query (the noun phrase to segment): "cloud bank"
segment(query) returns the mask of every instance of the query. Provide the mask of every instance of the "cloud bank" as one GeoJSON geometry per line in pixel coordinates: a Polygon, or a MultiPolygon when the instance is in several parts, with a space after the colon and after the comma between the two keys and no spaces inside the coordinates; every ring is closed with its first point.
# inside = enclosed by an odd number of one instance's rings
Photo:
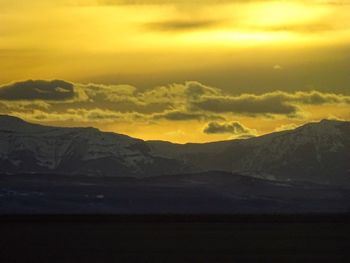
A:
{"type": "Polygon", "coordinates": [[[144,91],[139,91],[136,87],[129,85],[111,85],[74,83],[61,80],[29,80],[0,86],[0,113],[14,115],[42,121],[56,121],[103,122],[113,122],[122,120],[136,122],[187,121],[210,122],[205,130],[206,133],[227,132],[234,133],[238,131],[244,132],[238,127],[238,123],[228,123],[226,122],[236,116],[276,118],[297,118],[303,115],[306,107],[325,105],[333,105],[346,108],[350,106],[350,96],[339,94],[310,91],[289,92],[277,91],[260,94],[248,94],[234,95],[228,94],[216,87],[211,87],[195,81],[190,81],[180,84],[176,83],[157,87],[144,91]],[[225,122],[225,124],[214,122],[215,121],[225,122]]]}

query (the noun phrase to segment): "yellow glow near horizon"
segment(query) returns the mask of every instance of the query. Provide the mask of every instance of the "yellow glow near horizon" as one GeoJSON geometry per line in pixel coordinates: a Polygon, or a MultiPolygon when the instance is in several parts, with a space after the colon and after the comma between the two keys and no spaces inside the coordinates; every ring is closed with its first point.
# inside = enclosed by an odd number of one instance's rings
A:
{"type": "MultiPolygon", "coordinates": [[[[349,55],[350,33],[350,5],[336,5],[334,1],[312,0],[257,1],[173,0],[35,0],[0,0],[0,85],[28,79],[60,79],[75,83],[130,84],[139,92],[156,87],[191,81],[197,81],[205,85],[222,89],[222,96],[245,94],[262,94],[277,90],[288,91],[317,90],[330,93],[350,95],[348,69],[350,65],[349,55]]],[[[221,140],[230,138],[229,134],[203,134],[203,128],[209,121],[204,118],[184,121],[159,119],[149,124],[149,119],[137,120],[133,123],[120,121],[115,123],[106,122],[88,123],[103,130],[114,131],[145,139],[159,139],[177,142],[199,142],[221,140]]],[[[322,107],[304,106],[309,115],[300,119],[287,116],[273,119],[250,116],[220,114],[227,122],[238,121],[262,135],[290,125],[299,125],[308,121],[335,116],[339,118],[350,119],[349,110],[343,105],[322,107]]],[[[18,114],[35,121],[34,110],[42,110],[46,114],[61,114],[51,109],[33,108],[22,106],[26,111],[18,114]]],[[[68,121],[55,124],[70,126],[87,124],[68,121]]],[[[0,106],[7,104],[0,100],[0,106]]],[[[54,117],[47,122],[55,122],[54,117]]]]}
{"type": "MultiPolygon", "coordinates": [[[[145,140],[160,140],[183,144],[188,143],[201,143],[235,139],[239,137],[227,133],[219,134],[204,134],[203,131],[205,123],[197,121],[179,121],[175,122],[169,121],[162,121],[164,122],[151,124],[147,123],[130,123],[108,124],[96,125],[102,130],[107,131],[116,132],[145,140]]],[[[239,122],[248,127],[256,129],[257,133],[255,135],[259,136],[282,130],[291,129],[301,126],[309,122],[315,122],[325,119],[331,119],[350,120],[350,110],[344,105],[320,105],[316,106],[303,106],[303,109],[307,111],[305,118],[300,118],[290,119],[282,117],[273,118],[259,117],[235,116],[234,120],[239,122]]]]}

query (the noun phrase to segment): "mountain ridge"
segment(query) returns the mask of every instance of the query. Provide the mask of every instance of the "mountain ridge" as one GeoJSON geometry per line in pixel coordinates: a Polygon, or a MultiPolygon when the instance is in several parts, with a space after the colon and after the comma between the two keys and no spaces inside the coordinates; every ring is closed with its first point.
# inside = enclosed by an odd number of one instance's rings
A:
{"type": "Polygon", "coordinates": [[[29,126],[36,126],[44,128],[52,128],[75,129],[91,129],[96,130],[102,133],[109,133],[123,136],[152,143],[155,142],[166,143],[178,145],[198,145],[209,144],[222,143],[240,140],[248,140],[253,139],[260,138],[274,134],[279,134],[294,131],[304,127],[312,125],[344,123],[350,123],[350,121],[331,119],[323,119],[319,121],[310,122],[295,128],[286,130],[278,131],[273,132],[253,137],[243,139],[237,138],[239,139],[234,139],[215,141],[200,143],[193,142],[181,143],[176,143],[168,141],[162,140],[145,140],[127,135],[114,132],[107,132],[91,126],[82,127],[78,126],[74,127],[66,127],[46,125],[39,124],[26,121],[18,117],[10,115],[0,114],[0,130],[3,129],[2,125],[9,125],[13,122],[29,126]]]}
{"type": "Polygon", "coordinates": [[[330,183],[337,181],[337,183],[349,183],[350,175],[350,168],[348,160],[350,160],[350,142],[348,134],[350,134],[350,122],[330,120],[324,120],[319,122],[306,124],[293,130],[283,131],[243,140],[236,140],[201,145],[197,144],[188,144],[181,146],[176,144],[157,142],[151,142],[152,153],[171,158],[180,159],[196,166],[199,171],[214,170],[219,170],[243,174],[250,176],[274,180],[310,180],[314,182],[330,183]]]}
{"type": "MultiPolygon", "coordinates": [[[[103,132],[95,128],[66,128],[38,125],[28,123],[20,119],[6,116],[0,116],[0,172],[15,173],[25,172],[38,173],[49,173],[50,172],[75,174],[80,173],[90,175],[122,175],[133,176],[144,175],[148,173],[156,173],[150,164],[157,166],[160,171],[166,168],[159,169],[163,162],[172,167],[178,162],[157,157],[150,156],[148,146],[141,140],[132,138],[126,135],[107,132],[103,132]]],[[[174,170],[182,171],[174,168],[174,170]]]]}
{"type": "Polygon", "coordinates": [[[15,117],[0,115],[0,173],[19,173],[23,172],[42,173],[83,174],[93,176],[120,176],[141,177],[209,171],[215,170],[234,173],[271,180],[292,181],[309,181],[317,183],[348,183],[350,176],[350,140],[347,135],[350,134],[350,122],[333,120],[326,120],[306,124],[293,130],[281,131],[247,139],[242,139],[205,143],[201,144],[197,143],[177,144],[160,141],[146,141],[115,133],[101,131],[95,128],[65,128],[32,124],[15,117]]]}

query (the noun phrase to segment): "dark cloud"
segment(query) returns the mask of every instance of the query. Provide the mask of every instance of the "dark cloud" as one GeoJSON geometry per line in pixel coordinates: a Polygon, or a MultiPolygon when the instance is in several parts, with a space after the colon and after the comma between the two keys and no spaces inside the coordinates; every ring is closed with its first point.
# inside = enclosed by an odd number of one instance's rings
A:
{"type": "Polygon", "coordinates": [[[284,94],[285,98],[297,103],[313,105],[334,104],[350,104],[350,96],[346,96],[339,94],[327,93],[323,93],[316,91],[313,91],[309,92],[297,92],[293,94],[295,95],[288,94],[290,95],[284,94]]]}
{"type": "MultiPolygon", "coordinates": [[[[231,25],[231,30],[240,30],[258,32],[264,31],[265,32],[289,32],[303,34],[308,34],[327,33],[327,32],[341,29],[347,29],[346,25],[343,26],[343,28],[339,25],[335,26],[329,23],[321,21],[307,24],[288,24],[270,25],[243,26],[238,24],[237,26],[231,25]]],[[[144,28],[151,30],[168,32],[185,31],[189,31],[205,29],[209,28],[218,27],[225,24],[226,21],[218,19],[206,20],[194,19],[189,20],[174,20],[160,21],[143,24],[144,28]]]]}
{"type": "Polygon", "coordinates": [[[223,21],[217,20],[170,20],[168,21],[164,21],[148,23],[144,24],[144,25],[147,29],[159,31],[181,31],[198,30],[211,27],[218,26],[223,21]]]}
{"type": "Polygon", "coordinates": [[[202,114],[194,113],[189,113],[177,111],[172,111],[174,112],[167,112],[162,114],[158,114],[154,115],[154,119],[163,119],[175,121],[179,121],[194,120],[198,120],[203,118],[203,116],[202,114]]]}
{"type": "Polygon", "coordinates": [[[210,96],[212,96],[220,94],[222,92],[218,89],[214,88],[204,85],[201,83],[195,81],[191,81],[186,83],[185,95],[189,96],[188,97],[196,99],[200,97],[205,95],[210,96]]]}
{"type": "Polygon", "coordinates": [[[225,118],[216,115],[206,114],[208,113],[194,112],[174,111],[169,111],[171,112],[167,112],[160,114],[156,114],[152,117],[155,119],[164,119],[174,121],[180,121],[199,120],[211,120],[215,119],[218,120],[222,120],[225,118]]]}
{"type": "Polygon", "coordinates": [[[112,85],[71,83],[61,80],[46,81],[40,80],[31,80],[0,86],[0,113],[16,112],[20,114],[35,114],[49,119],[51,114],[56,119],[66,118],[72,120],[74,115],[81,115],[81,120],[100,121],[118,119],[125,117],[129,120],[144,121],[160,120],[179,121],[223,121],[236,115],[273,117],[280,116],[291,118],[304,116],[303,105],[342,105],[347,108],[350,103],[350,96],[331,93],[323,93],[318,91],[294,92],[287,92],[277,91],[260,94],[244,94],[236,96],[226,94],[220,89],[208,86],[196,81],[189,81],[182,84],[172,84],[165,86],[159,86],[142,92],[129,85],[112,85]]]}
{"type": "Polygon", "coordinates": [[[192,108],[217,113],[233,113],[249,115],[254,115],[265,114],[295,116],[300,110],[300,106],[305,105],[341,104],[350,104],[350,97],[339,94],[323,93],[317,91],[289,93],[286,92],[277,91],[273,92],[267,93],[261,95],[245,94],[238,96],[218,96],[206,97],[200,100],[191,102],[192,108]]]}
{"type": "Polygon", "coordinates": [[[19,82],[8,85],[2,86],[0,88],[0,99],[13,101],[16,100],[36,100],[59,101],[73,99],[75,95],[74,92],[74,88],[73,84],[60,80],[47,81],[41,80],[29,80],[27,81],[19,82]]]}
{"type": "Polygon", "coordinates": [[[207,124],[208,125],[204,128],[203,132],[207,134],[219,134],[228,133],[234,135],[246,136],[247,135],[252,136],[253,131],[251,129],[247,128],[238,122],[226,123],[211,122],[207,124]]]}
{"type": "Polygon", "coordinates": [[[234,113],[250,115],[265,114],[269,114],[288,115],[297,113],[298,109],[297,106],[288,104],[288,102],[278,97],[270,97],[247,95],[248,96],[232,97],[228,96],[224,97],[218,97],[208,98],[198,101],[192,102],[193,106],[201,110],[218,113],[234,113]]]}

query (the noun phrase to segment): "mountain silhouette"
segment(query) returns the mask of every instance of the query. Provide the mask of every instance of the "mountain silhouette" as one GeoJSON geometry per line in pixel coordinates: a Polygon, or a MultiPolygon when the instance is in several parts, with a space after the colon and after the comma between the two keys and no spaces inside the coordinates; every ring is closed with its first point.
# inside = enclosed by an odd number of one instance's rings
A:
{"type": "Polygon", "coordinates": [[[277,132],[254,138],[199,144],[176,144],[159,141],[145,141],[120,134],[104,132],[94,128],[66,128],[45,126],[29,123],[15,117],[1,115],[0,120],[0,172],[10,174],[28,173],[37,174],[56,174],[144,178],[163,175],[182,174],[197,172],[216,171],[227,172],[270,180],[287,181],[304,181],[325,184],[349,184],[350,172],[350,122],[331,120],[325,120],[315,123],[309,123],[293,130],[277,132]]]}
{"type": "Polygon", "coordinates": [[[322,120],[321,122],[309,123],[296,129],[272,133],[263,136],[242,140],[237,140],[200,144],[189,144],[181,145],[158,141],[149,142],[154,155],[177,159],[190,164],[198,171],[217,170],[238,173],[250,176],[272,180],[293,181],[309,181],[317,183],[325,183],[348,184],[350,177],[350,122],[331,120],[322,120]]]}

